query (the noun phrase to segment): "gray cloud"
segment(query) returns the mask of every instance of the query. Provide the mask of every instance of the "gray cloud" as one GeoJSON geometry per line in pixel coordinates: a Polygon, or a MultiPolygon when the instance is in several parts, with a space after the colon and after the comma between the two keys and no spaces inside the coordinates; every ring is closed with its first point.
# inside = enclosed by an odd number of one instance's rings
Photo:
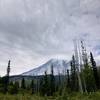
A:
{"type": "Polygon", "coordinates": [[[73,54],[73,39],[76,38],[84,39],[85,40],[88,47],[87,49],[93,51],[97,60],[100,60],[99,49],[95,49],[100,46],[99,44],[100,40],[100,11],[99,13],[100,5],[100,0],[58,0],[6,0],[1,0],[0,3],[0,57],[0,72],[3,76],[6,72],[6,68],[8,59],[12,59],[12,73],[10,74],[18,74],[25,71],[35,67],[43,63],[49,59],[54,57],[59,58],[65,58],[69,60],[70,59],[72,54],[73,54]]]}

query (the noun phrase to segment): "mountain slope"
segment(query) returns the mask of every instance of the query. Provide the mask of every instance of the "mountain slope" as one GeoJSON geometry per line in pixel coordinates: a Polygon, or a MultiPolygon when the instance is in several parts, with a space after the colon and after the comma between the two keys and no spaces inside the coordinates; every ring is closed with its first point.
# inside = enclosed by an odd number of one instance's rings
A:
{"type": "Polygon", "coordinates": [[[69,62],[68,62],[65,60],[52,59],[50,60],[46,63],[42,65],[37,68],[31,70],[22,74],[23,75],[33,76],[40,75],[44,75],[44,73],[46,70],[48,75],[49,74],[51,73],[51,67],[53,64],[54,74],[54,75],[58,75],[60,72],[60,74],[64,74],[65,70],[68,69],[69,65],[70,65],[69,62]]]}

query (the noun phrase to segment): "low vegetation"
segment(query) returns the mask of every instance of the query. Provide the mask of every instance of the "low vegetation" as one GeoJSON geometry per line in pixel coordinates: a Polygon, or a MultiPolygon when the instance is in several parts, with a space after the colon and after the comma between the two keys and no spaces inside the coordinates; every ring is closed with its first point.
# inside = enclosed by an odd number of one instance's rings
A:
{"type": "Polygon", "coordinates": [[[8,94],[4,95],[5,94],[0,94],[0,100],[100,100],[100,92],[96,92],[94,93],[86,94],[74,93],[69,95],[65,94],[67,95],[57,96],[43,96],[45,97],[37,95],[24,94],[20,94],[12,95],[8,94]]]}

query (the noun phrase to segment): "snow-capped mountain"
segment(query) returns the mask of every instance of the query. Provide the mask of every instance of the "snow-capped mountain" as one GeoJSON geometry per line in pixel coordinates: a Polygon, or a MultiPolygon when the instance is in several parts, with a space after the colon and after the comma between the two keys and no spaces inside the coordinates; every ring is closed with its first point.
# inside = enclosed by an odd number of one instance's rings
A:
{"type": "Polygon", "coordinates": [[[54,75],[58,75],[60,72],[60,74],[64,74],[70,65],[70,63],[65,60],[53,59],[50,60],[44,64],[40,66],[37,68],[31,70],[20,75],[30,76],[43,75],[44,75],[44,73],[46,70],[48,75],[49,74],[51,73],[51,67],[53,64],[54,75]]]}

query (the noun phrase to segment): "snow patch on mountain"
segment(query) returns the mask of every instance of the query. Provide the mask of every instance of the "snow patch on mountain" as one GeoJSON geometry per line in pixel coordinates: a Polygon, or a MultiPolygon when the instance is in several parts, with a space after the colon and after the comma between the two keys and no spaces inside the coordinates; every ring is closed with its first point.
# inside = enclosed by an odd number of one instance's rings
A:
{"type": "Polygon", "coordinates": [[[51,67],[53,64],[54,75],[58,75],[60,73],[61,74],[65,74],[66,70],[69,68],[70,64],[71,63],[66,60],[56,59],[52,59],[50,60],[44,64],[40,66],[37,68],[31,70],[22,74],[23,75],[30,76],[43,75],[44,75],[44,73],[46,70],[48,75],[49,74],[51,73],[51,67]]]}

